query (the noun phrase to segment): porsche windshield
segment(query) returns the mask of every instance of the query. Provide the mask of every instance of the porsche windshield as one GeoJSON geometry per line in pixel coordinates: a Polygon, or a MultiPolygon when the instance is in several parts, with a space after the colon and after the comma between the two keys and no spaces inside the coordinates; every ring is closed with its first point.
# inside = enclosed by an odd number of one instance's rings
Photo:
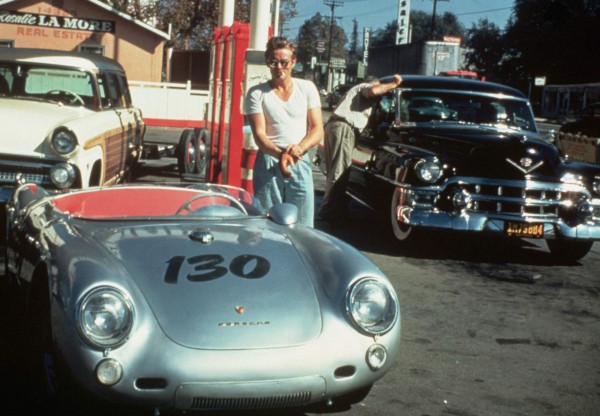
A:
{"type": "MultiPolygon", "coordinates": [[[[415,122],[446,121],[470,123],[486,125],[499,125],[533,132],[537,132],[531,108],[526,100],[494,94],[479,94],[471,93],[424,90],[401,91],[400,102],[400,110],[399,114],[401,122],[415,122]]],[[[393,106],[394,100],[383,103],[388,100],[382,99],[381,104],[385,106],[393,106]]]]}

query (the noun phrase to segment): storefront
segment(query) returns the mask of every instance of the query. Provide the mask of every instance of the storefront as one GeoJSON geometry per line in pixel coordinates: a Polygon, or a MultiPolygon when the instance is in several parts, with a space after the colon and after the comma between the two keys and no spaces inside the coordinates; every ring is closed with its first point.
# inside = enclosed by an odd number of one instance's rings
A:
{"type": "Polygon", "coordinates": [[[162,80],[165,41],[169,40],[168,34],[117,10],[98,0],[0,0],[0,47],[55,49],[59,50],[97,53],[117,60],[125,69],[130,80],[158,82],[162,80]]]}

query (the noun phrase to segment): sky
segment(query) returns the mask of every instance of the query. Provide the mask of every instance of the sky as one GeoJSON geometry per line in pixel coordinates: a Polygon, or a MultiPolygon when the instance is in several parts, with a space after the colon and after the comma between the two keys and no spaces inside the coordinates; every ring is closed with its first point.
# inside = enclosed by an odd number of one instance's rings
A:
{"type": "MultiPolygon", "coordinates": [[[[334,17],[342,17],[336,21],[344,30],[348,37],[352,32],[353,19],[357,19],[359,38],[362,39],[363,27],[370,27],[372,31],[384,28],[387,23],[396,20],[398,11],[398,0],[336,0],[343,5],[334,8],[334,17]]],[[[453,12],[467,29],[480,20],[486,18],[500,28],[504,28],[512,12],[513,0],[437,0],[436,15],[440,15],[446,12],[453,12]]],[[[331,7],[325,5],[325,0],[297,0],[296,7],[298,15],[283,27],[283,35],[291,38],[295,38],[302,24],[318,12],[323,16],[331,18],[331,7]]],[[[434,0],[410,0],[410,11],[424,11],[430,14],[433,12],[434,0]]]]}

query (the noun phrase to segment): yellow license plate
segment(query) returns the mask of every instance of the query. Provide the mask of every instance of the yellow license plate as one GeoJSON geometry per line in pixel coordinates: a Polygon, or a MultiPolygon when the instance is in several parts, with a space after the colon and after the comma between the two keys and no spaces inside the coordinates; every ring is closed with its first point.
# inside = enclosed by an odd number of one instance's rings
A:
{"type": "Polygon", "coordinates": [[[505,234],[512,237],[533,238],[543,238],[544,224],[535,223],[537,224],[521,222],[516,222],[506,221],[504,227],[505,234]]]}

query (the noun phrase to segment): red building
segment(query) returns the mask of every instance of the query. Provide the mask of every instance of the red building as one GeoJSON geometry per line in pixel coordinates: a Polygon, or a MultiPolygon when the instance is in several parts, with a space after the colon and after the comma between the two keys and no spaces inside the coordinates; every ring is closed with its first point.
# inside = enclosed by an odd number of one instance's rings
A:
{"type": "Polygon", "coordinates": [[[165,42],[170,39],[168,34],[115,9],[99,0],[0,0],[0,47],[37,48],[98,53],[118,61],[125,69],[130,80],[159,82],[162,78],[165,42]]]}

